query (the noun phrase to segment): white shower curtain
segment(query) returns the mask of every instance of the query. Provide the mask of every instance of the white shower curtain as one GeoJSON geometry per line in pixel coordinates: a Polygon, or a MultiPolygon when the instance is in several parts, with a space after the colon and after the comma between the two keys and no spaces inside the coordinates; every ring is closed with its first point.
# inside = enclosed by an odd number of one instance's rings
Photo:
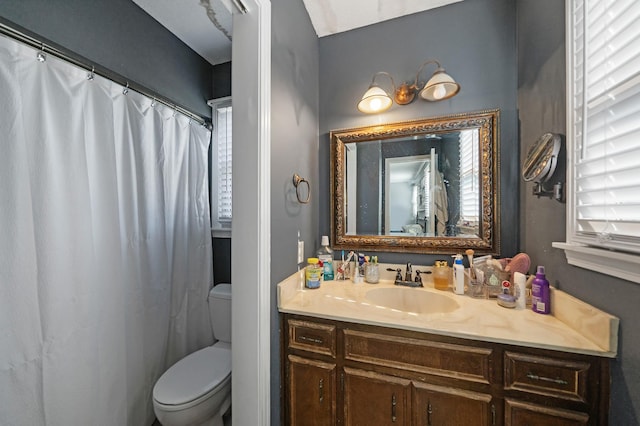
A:
{"type": "Polygon", "coordinates": [[[37,50],[0,36],[0,422],[4,426],[94,426],[149,425],[153,420],[151,393],[154,382],[167,367],[185,354],[212,343],[206,300],[212,277],[212,263],[207,176],[208,129],[133,91],[123,94],[123,87],[99,76],[88,80],[87,72],[48,55],[44,63],[37,60],[37,50]]]}

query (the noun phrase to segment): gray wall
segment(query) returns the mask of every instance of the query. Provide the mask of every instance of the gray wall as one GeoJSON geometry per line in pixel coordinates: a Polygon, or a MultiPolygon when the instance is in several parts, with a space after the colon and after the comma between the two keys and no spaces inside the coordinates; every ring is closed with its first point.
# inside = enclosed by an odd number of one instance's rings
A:
{"type": "MultiPolygon", "coordinates": [[[[546,266],[547,275],[553,285],[599,308],[620,318],[618,358],[612,362],[612,385],[610,419],[610,425],[640,425],[640,334],[637,329],[640,294],[640,285],[568,265],[563,252],[551,246],[552,242],[565,240],[566,205],[546,198],[538,198],[531,195],[532,185],[521,182],[520,232],[522,249],[531,255],[535,262],[546,266]]],[[[520,123],[521,160],[537,138],[545,132],[557,132],[566,135],[565,108],[565,20],[564,2],[555,0],[517,0],[518,51],[518,103],[520,123]]],[[[564,170],[560,170],[553,179],[564,181],[564,170]]]]}
{"type": "Polygon", "coordinates": [[[272,284],[271,345],[271,376],[272,425],[280,424],[280,339],[276,295],[276,284],[296,270],[297,252],[297,230],[305,242],[305,258],[311,255],[319,245],[318,228],[318,212],[321,208],[318,193],[318,106],[319,92],[318,79],[319,63],[318,40],[302,2],[286,0],[272,0],[272,31],[271,168],[271,280],[272,284]],[[311,188],[311,202],[305,205],[297,203],[292,180],[294,172],[309,180],[311,188]]]}
{"type": "MultiPolygon", "coordinates": [[[[231,238],[212,238],[214,284],[231,282],[231,238]]],[[[232,72],[231,61],[213,66],[213,88],[212,97],[213,99],[231,96],[231,70],[232,72]]],[[[212,147],[210,145],[209,152],[209,170],[212,170],[211,159],[211,151],[212,147]]],[[[209,184],[211,184],[211,175],[209,175],[209,184]]]]}
{"type": "Polygon", "coordinates": [[[212,97],[213,99],[231,96],[231,88],[232,66],[231,62],[225,62],[227,63],[218,64],[213,67],[213,80],[212,97]]]}
{"type": "MultiPolygon", "coordinates": [[[[319,234],[330,234],[329,135],[330,130],[497,108],[501,109],[500,128],[501,157],[500,180],[502,191],[502,255],[506,257],[518,252],[518,234],[512,230],[518,229],[518,180],[517,101],[517,74],[515,18],[515,3],[508,0],[468,0],[463,2],[326,37],[320,38],[320,155],[319,234]],[[461,92],[451,99],[434,103],[417,100],[406,106],[394,106],[385,113],[374,115],[361,114],[355,107],[376,71],[388,71],[397,83],[413,80],[420,65],[427,59],[438,59],[461,86],[461,92]]],[[[431,264],[438,256],[411,255],[392,253],[378,253],[381,262],[411,262],[417,264],[431,264]]],[[[436,67],[430,64],[421,74],[421,80],[425,81],[436,67]]],[[[383,79],[381,84],[389,84],[383,79]]]]}
{"type": "Polygon", "coordinates": [[[0,5],[0,22],[16,24],[52,45],[85,58],[99,70],[106,69],[148,89],[201,116],[210,117],[210,109],[206,104],[212,93],[212,66],[193,51],[130,0],[1,0],[0,5]]]}

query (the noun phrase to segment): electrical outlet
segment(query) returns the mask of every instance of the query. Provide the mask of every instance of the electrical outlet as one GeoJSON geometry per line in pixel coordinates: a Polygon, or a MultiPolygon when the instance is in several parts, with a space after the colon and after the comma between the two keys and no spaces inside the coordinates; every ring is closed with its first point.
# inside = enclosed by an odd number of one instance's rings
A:
{"type": "Polygon", "coordinates": [[[300,264],[304,262],[304,241],[300,240],[298,240],[297,257],[297,263],[300,264]]]}

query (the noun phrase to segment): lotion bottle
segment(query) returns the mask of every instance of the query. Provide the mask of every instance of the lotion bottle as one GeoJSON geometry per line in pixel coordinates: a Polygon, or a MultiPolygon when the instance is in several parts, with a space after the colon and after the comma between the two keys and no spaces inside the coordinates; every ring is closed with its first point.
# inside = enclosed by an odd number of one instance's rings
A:
{"type": "Polygon", "coordinates": [[[464,266],[462,260],[462,255],[457,255],[454,261],[453,269],[454,281],[453,285],[454,289],[454,293],[460,295],[464,294],[464,266]]]}
{"type": "Polygon", "coordinates": [[[545,266],[538,266],[536,275],[532,282],[532,310],[537,313],[544,314],[550,314],[550,292],[549,283],[545,276],[545,266]]]}

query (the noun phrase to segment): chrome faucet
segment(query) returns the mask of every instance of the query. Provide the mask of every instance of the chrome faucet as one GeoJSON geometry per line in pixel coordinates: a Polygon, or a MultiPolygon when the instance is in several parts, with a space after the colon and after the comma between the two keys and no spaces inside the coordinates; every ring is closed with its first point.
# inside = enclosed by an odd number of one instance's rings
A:
{"type": "Polygon", "coordinates": [[[408,281],[408,282],[412,281],[412,266],[410,262],[407,262],[404,281],[408,281]]]}
{"type": "Polygon", "coordinates": [[[404,279],[402,273],[401,268],[393,269],[395,268],[387,268],[388,271],[396,272],[394,284],[397,285],[412,287],[423,287],[421,276],[419,276],[423,273],[428,273],[431,271],[422,271],[416,270],[415,281],[413,278],[413,269],[411,263],[407,262],[404,279]]]}

